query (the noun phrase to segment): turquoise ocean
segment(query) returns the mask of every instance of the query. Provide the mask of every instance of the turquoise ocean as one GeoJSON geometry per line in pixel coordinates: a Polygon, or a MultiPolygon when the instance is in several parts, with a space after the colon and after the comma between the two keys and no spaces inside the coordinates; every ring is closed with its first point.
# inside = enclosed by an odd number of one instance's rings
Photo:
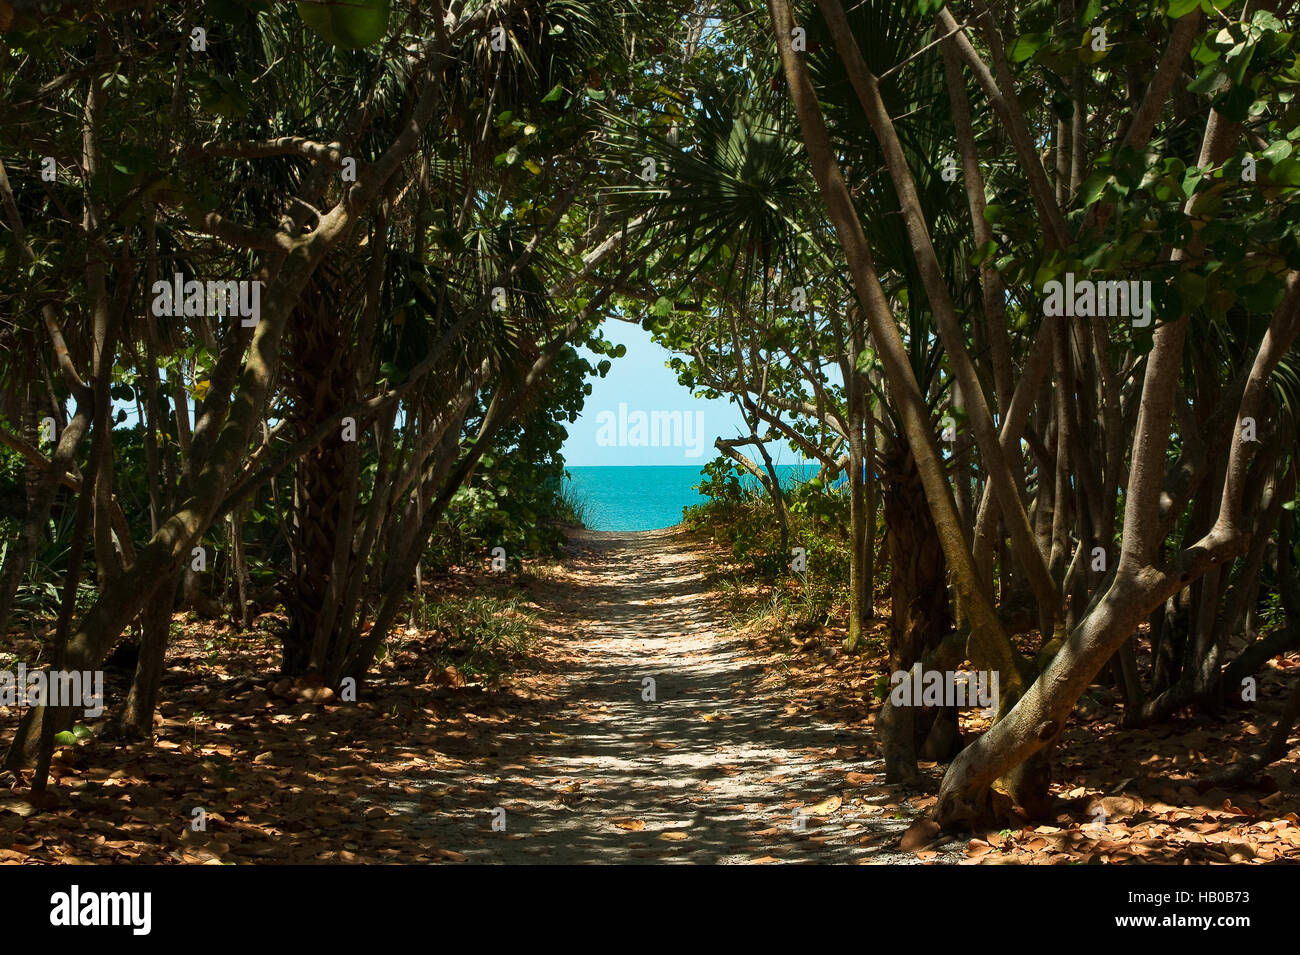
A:
{"type": "MultiPolygon", "coordinates": [[[[703,479],[700,469],[692,466],[588,466],[566,468],[568,489],[585,505],[586,525],[593,530],[620,531],[647,530],[669,527],[681,523],[684,507],[701,503],[704,499],[695,488],[703,479]]],[[[815,476],[816,468],[810,465],[778,465],[777,470],[783,485],[815,476]]]]}

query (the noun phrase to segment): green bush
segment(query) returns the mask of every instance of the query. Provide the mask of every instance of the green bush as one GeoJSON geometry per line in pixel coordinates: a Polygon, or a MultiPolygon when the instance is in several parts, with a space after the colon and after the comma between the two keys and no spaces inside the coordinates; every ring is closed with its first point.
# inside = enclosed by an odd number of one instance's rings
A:
{"type": "Polygon", "coordinates": [[[802,629],[827,625],[847,598],[849,578],[849,504],[847,490],[828,487],[818,480],[795,483],[786,489],[789,547],[804,547],[808,570],[800,574],[791,570],[792,554],[782,550],[779,524],[774,503],[761,487],[740,478],[730,461],[721,457],[704,468],[706,477],[699,488],[709,499],[687,510],[685,521],[691,531],[706,535],[726,548],[739,568],[731,587],[733,608],[742,602],[740,580],[759,578],[774,585],[767,599],[749,606],[749,616],[776,617],[783,628],[802,629]]]}
{"type": "Polygon", "coordinates": [[[492,682],[500,678],[514,660],[529,653],[536,643],[536,615],[522,608],[519,598],[504,599],[488,596],[423,601],[417,609],[415,618],[422,630],[430,631],[438,642],[437,660],[441,665],[453,665],[466,678],[492,682]]]}

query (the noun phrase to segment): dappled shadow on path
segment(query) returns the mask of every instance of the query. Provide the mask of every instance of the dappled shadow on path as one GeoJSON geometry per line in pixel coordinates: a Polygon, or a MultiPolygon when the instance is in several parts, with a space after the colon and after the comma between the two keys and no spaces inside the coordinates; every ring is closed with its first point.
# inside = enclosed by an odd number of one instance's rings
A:
{"type": "MultiPolygon", "coordinates": [[[[797,861],[918,861],[892,848],[916,811],[875,779],[879,765],[861,724],[846,725],[786,698],[720,609],[706,579],[714,556],[679,530],[619,535],[576,534],[562,569],[541,576],[474,582],[500,591],[524,592],[546,635],[503,686],[438,686],[437,644],[416,628],[394,635],[388,656],[355,702],[307,700],[273,675],[276,644],[272,633],[250,632],[219,638],[196,627],[171,649],[154,740],[134,744],[95,740],[54,765],[56,805],[36,815],[0,809],[0,862],[490,862],[581,863],[797,861]]],[[[110,672],[112,686],[123,690],[131,674],[110,672]]]]}
{"type": "Polygon", "coordinates": [[[425,784],[437,802],[392,792],[369,794],[420,838],[424,834],[474,862],[685,862],[915,860],[884,849],[911,821],[879,806],[891,798],[889,790],[845,786],[846,773],[874,771],[859,733],[832,722],[819,722],[760,684],[764,666],[746,655],[742,639],[729,629],[707,586],[707,555],[677,530],[654,532],[574,535],[564,576],[532,595],[558,633],[550,660],[562,670],[549,717],[515,723],[475,742],[492,750],[489,764],[480,760],[469,774],[453,766],[430,774],[425,784]]]}

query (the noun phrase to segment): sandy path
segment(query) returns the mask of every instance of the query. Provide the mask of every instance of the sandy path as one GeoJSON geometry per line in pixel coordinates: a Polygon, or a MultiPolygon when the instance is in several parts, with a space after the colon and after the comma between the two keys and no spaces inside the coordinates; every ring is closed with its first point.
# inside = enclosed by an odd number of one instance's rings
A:
{"type": "Polygon", "coordinates": [[[909,825],[911,812],[883,806],[899,796],[882,786],[846,783],[846,773],[880,773],[877,762],[863,759],[863,733],[788,710],[780,694],[758,687],[763,665],[745,656],[743,640],[730,633],[707,587],[699,547],[674,530],[623,534],[582,532],[572,539],[563,576],[533,593],[552,629],[569,635],[556,648],[560,685],[546,714],[472,734],[462,765],[440,769],[421,784],[430,794],[418,801],[396,794],[382,802],[406,816],[406,825],[475,862],[627,863],[641,861],[728,863],[752,861],[913,862],[916,856],[884,850],[909,825]],[[646,701],[646,677],[654,680],[654,701],[646,701]],[[798,818],[821,803],[820,814],[798,818]]]}

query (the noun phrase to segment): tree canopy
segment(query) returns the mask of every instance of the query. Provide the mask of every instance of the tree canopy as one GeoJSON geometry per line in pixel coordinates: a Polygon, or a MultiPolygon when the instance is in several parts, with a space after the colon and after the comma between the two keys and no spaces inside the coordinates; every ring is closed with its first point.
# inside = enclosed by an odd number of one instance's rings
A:
{"type": "MultiPolygon", "coordinates": [[[[1300,648],[1297,506],[1300,381],[1300,41],[1291,0],[904,0],[633,3],[629,0],[69,1],[0,0],[0,270],[0,442],[4,447],[0,635],[40,632],[41,660],[55,670],[96,671],[125,638],[139,645],[130,692],[109,704],[115,733],[149,736],[175,609],[232,616],[244,628],[261,608],[281,607],[280,675],[364,689],[428,568],[501,555],[510,567],[561,545],[565,428],[622,354],[601,323],[635,321],[665,347],[682,386],[735,403],[749,433],[719,437],[704,485],[716,502],[740,499],[739,474],[763,489],[774,533],[753,546],[761,573],[780,576],[816,527],[833,540],[807,570],[844,595],[843,650],[858,653],[887,586],[889,671],[956,671],[966,663],[999,676],[995,721],[963,742],[954,705],[882,702],[875,724],[890,781],[916,783],[923,759],[948,764],[933,815],[950,829],[992,817],[1000,791],[1032,816],[1048,808],[1053,751],[1082,694],[1099,678],[1114,682],[1128,726],[1237,706],[1267,661],[1300,648]],[[772,464],[776,446],[815,462],[817,480],[791,490],[772,464]]],[[[77,720],[68,706],[26,708],[5,762],[43,790],[55,747],[77,720]]],[[[1298,685],[1267,747],[1227,772],[1246,776],[1280,756],[1300,704],[1298,685]]]]}

